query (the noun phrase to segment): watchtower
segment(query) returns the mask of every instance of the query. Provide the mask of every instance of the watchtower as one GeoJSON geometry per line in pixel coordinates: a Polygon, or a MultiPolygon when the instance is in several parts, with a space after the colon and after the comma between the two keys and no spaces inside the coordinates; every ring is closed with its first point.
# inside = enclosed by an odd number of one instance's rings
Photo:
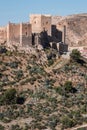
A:
{"type": "Polygon", "coordinates": [[[47,33],[50,37],[51,35],[51,15],[45,15],[37,14],[34,14],[30,15],[30,23],[32,26],[32,33],[41,33],[43,31],[47,31],[47,33]]]}

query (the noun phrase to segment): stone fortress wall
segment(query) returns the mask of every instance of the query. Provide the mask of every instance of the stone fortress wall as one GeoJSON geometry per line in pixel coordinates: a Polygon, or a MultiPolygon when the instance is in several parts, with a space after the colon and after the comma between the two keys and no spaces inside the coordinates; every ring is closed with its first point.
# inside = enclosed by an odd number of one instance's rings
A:
{"type": "Polygon", "coordinates": [[[10,41],[10,43],[14,42],[15,44],[18,43],[19,43],[19,46],[23,46],[25,42],[26,45],[25,46],[30,42],[31,42],[30,39],[31,41],[30,35],[31,37],[31,25],[28,23],[22,23],[18,24],[12,23],[8,23],[7,28],[7,43],[9,43],[10,41]]]}
{"type": "Polygon", "coordinates": [[[7,42],[12,41],[18,42],[19,44],[20,40],[20,24],[16,24],[12,23],[9,22],[7,26],[7,42]]]}
{"type": "Polygon", "coordinates": [[[3,39],[3,41],[7,41],[8,46],[9,45],[13,43],[16,45],[16,43],[20,46],[30,46],[31,43],[32,45],[32,34],[38,34],[45,30],[46,32],[47,30],[48,35],[52,36],[51,35],[51,15],[41,15],[39,14],[35,15],[37,14],[34,14],[30,15],[30,23],[17,23],[19,24],[11,23],[9,22],[7,26],[5,27],[0,27],[0,43],[3,39]]]}
{"type": "Polygon", "coordinates": [[[31,24],[27,23],[21,23],[20,26],[20,45],[24,47],[25,45],[25,47],[30,45],[32,42],[32,38],[31,37],[32,35],[31,24]]]}
{"type": "Polygon", "coordinates": [[[19,24],[11,23],[9,22],[7,26],[2,28],[0,28],[0,39],[4,39],[2,40],[7,41],[7,45],[9,46],[14,45],[22,47],[28,47],[32,45],[36,45],[36,46],[42,42],[42,43],[44,46],[50,42],[57,42],[55,43],[62,41],[61,38],[59,39],[57,39],[63,35],[57,30],[52,28],[52,19],[51,15],[45,15],[37,14],[33,14],[31,15],[30,16],[30,24],[29,22],[27,23],[17,23],[19,24]],[[59,36],[60,34],[61,34],[61,36],[59,36]]]}

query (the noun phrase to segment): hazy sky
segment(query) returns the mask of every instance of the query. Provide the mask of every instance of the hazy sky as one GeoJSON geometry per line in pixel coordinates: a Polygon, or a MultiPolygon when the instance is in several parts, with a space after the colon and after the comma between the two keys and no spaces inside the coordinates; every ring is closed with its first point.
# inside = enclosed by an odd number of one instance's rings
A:
{"type": "Polygon", "coordinates": [[[4,25],[8,23],[8,21],[13,22],[23,22],[21,21],[26,22],[24,21],[28,22],[29,20],[29,14],[35,13],[36,14],[44,14],[61,15],[77,14],[80,13],[87,13],[87,0],[0,0],[0,25],[4,25]]]}

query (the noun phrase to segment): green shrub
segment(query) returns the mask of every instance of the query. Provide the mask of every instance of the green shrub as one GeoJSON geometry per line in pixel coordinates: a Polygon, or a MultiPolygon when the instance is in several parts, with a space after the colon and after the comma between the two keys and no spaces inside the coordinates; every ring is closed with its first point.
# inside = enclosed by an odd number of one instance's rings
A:
{"type": "Polygon", "coordinates": [[[65,128],[70,128],[75,126],[76,125],[75,121],[67,116],[65,116],[64,118],[63,116],[61,123],[62,123],[62,127],[65,128]]]}
{"type": "Polygon", "coordinates": [[[77,89],[73,87],[73,86],[71,81],[66,81],[63,87],[65,88],[63,88],[65,92],[67,92],[70,93],[68,92],[72,93],[76,93],[77,91],[77,89]]]}
{"type": "Polygon", "coordinates": [[[11,122],[11,119],[4,117],[6,118],[3,118],[2,122],[7,123],[11,122]]]}
{"type": "Polygon", "coordinates": [[[70,55],[71,59],[72,59],[76,61],[80,59],[81,58],[81,54],[77,49],[73,49],[71,54],[70,55]]]}
{"type": "Polygon", "coordinates": [[[12,54],[13,53],[9,50],[7,50],[6,54],[7,56],[11,56],[12,54]]]}
{"type": "Polygon", "coordinates": [[[4,125],[3,127],[0,123],[0,130],[5,130],[4,125]]]}
{"type": "Polygon", "coordinates": [[[56,92],[60,94],[60,95],[64,95],[64,91],[63,91],[62,87],[58,86],[60,87],[55,88],[56,92]]]}
{"type": "Polygon", "coordinates": [[[72,82],[70,81],[66,81],[64,85],[65,90],[68,92],[70,92],[71,91],[73,86],[72,87],[72,82]]]}
{"type": "Polygon", "coordinates": [[[29,66],[29,69],[30,75],[35,74],[37,74],[44,75],[45,73],[44,69],[40,66],[34,65],[31,69],[29,66]]]}
{"type": "Polygon", "coordinates": [[[8,63],[8,67],[9,65],[10,67],[15,69],[18,68],[18,62],[15,61],[13,62],[8,63]]]}
{"type": "Polygon", "coordinates": [[[54,60],[52,59],[50,60],[48,60],[48,66],[50,66],[54,64],[54,60]]]}
{"type": "Polygon", "coordinates": [[[2,94],[2,99],[1,99],[4,104],[10,104],[15,103],[16,95],[16,90],[13,88],[6,90],[4,94],[3,96],[2,94]]]}
{"type": "Polygon", "coordinates": [[[23,77],[23,71],[21,70],[19,70],[15,72],[16,76],[16,79],[19,80],[23,77]]]}
{"type": "Polygon", "coordinates": [[[11,130],[21,130],[20,126],[17,124],[16,125],[12,125],[11,128],[11,130]]]}

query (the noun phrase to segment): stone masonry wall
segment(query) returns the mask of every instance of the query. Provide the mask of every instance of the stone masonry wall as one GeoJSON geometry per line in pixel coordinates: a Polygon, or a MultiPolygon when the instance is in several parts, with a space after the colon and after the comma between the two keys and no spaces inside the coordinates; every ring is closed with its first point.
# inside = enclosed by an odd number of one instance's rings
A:
{"type": "Polygon", "coordinates": [[[30,23],[32,26],[32,33],[40,33],[42,31],[41,28],[41,15],[32,15],[34,14],[30,15],[30,23]]]}
{"type": "Polygon", "coordinates": [[[26,46],[30,46],[32,43],[32,34],[31,25],[28,23],[21,23],[20,26],[20,42],[21,46],[26,47],[26,46]]]}
{"type": "Polygon", "coordinates": [[[20,43],[20,24],[16,24],[10,23],[7,25],[7,42],[11,41],[15,42],[20,43]]]}
{"type": "Polygon", "coordinates": [[[40,33],[45,30],[46,31],[49,33],[47,34],[51,36],[51,16],[49,15],[42,15],[38,14],[40,15],[30,15],[30,22],[32,26],[32,33],[40,33]]]}
{"type": "Polygon", "coordinates": [[[34,39],[35,41],[33,44],[33,40],[32,36],[36,34],[36,35],[41,33],[43,32],[47,32],[47,35],[50,36],[51,36],[51,17],[50,15],[32,14],[34,15],[30,15],[30,23],[18,23],[20,24],[11,23],[9,22],[6,28],[0,28],[0,39],[3,39],[7,41],[7,45],[9,46],[11,45],[22,46],[20,47],[24,46],[22,47],[30,46],[37,42],[38,45],[39,41],[39,37],[36,36],[34,39]]]}
{"type": "Polygon", "coordinates": [[[51,16],[49,15],[42,15],[41,18],[41,30],[43,31],[47,31],[48,35],[52,36],[51,35],[51,16]]]}
{"type": "Polygon", "coordinates": [[[33,39],[29,36],[31,36],[31,25],[28,23],[23,23],[17,24],[9,23],[7,26],[7,39],[8,45],[10,41],[10,44],[14,43],[22,47],[22,46],[26,46],[30,44],[31,44],[31,39],[33,39]]]}

